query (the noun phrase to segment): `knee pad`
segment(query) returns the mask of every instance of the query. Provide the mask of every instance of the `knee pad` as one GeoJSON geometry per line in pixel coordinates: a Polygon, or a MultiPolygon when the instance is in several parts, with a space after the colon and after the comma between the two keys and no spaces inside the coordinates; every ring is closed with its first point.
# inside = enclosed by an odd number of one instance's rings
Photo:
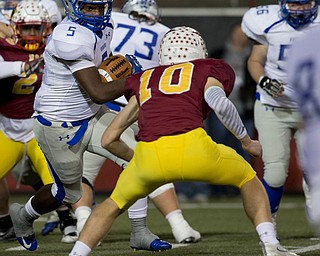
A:
{"type": "Polygon", "coordinates": [[[267,184],[271,187],[277,188],[278,187],[284,186],[287,177],[287,173],[288,171],[284,164],[278,163],[274,163],[265,166],[264,177],[263,177],[267,184]]]}
{"type": "Polygon", "coordinates": [[[152,199],[166,191],[172,188],[174,188],[174,187],[173,183],[170,183],[163,185],[155,190],[151,193],[149,195],[150,198],[152,199]]]}

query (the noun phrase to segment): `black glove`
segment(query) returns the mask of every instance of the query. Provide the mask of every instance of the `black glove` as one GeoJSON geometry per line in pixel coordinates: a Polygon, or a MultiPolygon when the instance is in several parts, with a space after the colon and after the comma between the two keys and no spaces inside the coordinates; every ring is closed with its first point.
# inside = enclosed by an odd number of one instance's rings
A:
{"type": "Polygon", "coordinates": [[[260,78],[259,83],[260,87],[273,97],[277,97],[281,96],[281,95],[284,90],[284,83],[275,79],[272,79],[266,76],[262,76],[264,77],[260,78]]]}
{"type": "Polygon", "coordinates": [[[29,62],[25,62],[24,65],[24,72],[22,74],[23,77],[27,77],[31,75],[33,73],[37,73],[39,72],[41,67],[43,67],[44,63],[44,60],[42,56],[41,58],[39,58],[29,62]]]}

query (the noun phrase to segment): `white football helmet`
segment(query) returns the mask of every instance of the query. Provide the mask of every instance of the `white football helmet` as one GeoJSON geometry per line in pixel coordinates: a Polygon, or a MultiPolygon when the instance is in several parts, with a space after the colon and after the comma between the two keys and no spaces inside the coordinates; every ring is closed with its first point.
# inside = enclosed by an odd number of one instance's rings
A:
{"type": "Polygon", "coordinates": [[[48,13],[38,0],[24,0],[19,2],[13,12],[11,19],[11,24],[15,32],[15,37],[17,45],[19,45],[29,51],[35,51],[40,47],[45,44],[47,38],[50,32],[51,21],[48,13]],[[27,29],[34,29],[40,31],[37,35],[26,33],[27,29]]]}
{"type": "Polygon", "coordinates": [[[197,59],[202,59],[207,58],[208,54],[205,43],[200,33],[196,30],[192,28],[183,26],[181,27],[176,27],[171,29],[166,33],[161,42],[159,52],[159,61],[160,65],[167,65],[185,62],[197,59]]]}
{"type": "Polygon", "coordinates": [[[160,15],[158,6],[155,0],[127,0],[126,2],[121,9],[122,13],[127,13],[131,19],[137,20],[139,22],[145,22],[151,25],[157,23],[160,19],[160,15]]]}

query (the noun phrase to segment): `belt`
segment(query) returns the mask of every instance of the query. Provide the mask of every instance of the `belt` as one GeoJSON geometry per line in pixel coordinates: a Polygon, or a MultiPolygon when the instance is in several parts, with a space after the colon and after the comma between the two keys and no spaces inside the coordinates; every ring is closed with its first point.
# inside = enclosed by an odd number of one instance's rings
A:
{"type": "Polygon", "coordinates": [[[117,102],[115,101],[111,101],[113,102],[108,102],[104,104],[111,110],[118,112],[122,111],[120,110],[126,105],[117,102]]]}
{"type": "MultiPolygon", "coordinates": [[[[91,117],[86,119],[75,121],[69,122],[63,121],[65,122],[57,122],[61,125],[58,125],[64,128],[80,126],[78,130],[76,132],[73,138],[67,142],[68,145],[73,146],[75,145],[81,140],[85,133],[88,127],[88,124],[91,118],[91,117]]],[[[39,115],[35,117],[42,125],[49,126],[53,126],[54,123],[44,118],[43,116],[39,115]]]]}

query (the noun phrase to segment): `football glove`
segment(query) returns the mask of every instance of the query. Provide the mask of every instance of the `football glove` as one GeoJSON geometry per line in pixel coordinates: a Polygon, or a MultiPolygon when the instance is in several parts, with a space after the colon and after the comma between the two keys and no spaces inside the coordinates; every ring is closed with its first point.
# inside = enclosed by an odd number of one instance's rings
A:
{"type": "Polygon", "coordinates": [[[273,97],[277,97],[281,96],[281,95],[284,90],[284,83],[275,79],[272,79],[266,76],[264,76],[260,78],[259,83],[260,87],[270,95],[273,97]]]}
{"type": "Polygon", "coordinates": [[[143,70],[143,67],[142,66],[134,55],[132,55],[126,54],[125,56],[126,58],[130,63],[132,67],[132,72],[133,70],[132,74],[134,74],[143,70]]]}
{"type": "Polygon", "coordinates": [[[41,67],[44,63],[44,61],[43,57],[36,59],[32,61],[26,62],[24,62],[23,69],[24,67],[24,72],[20,75],[23,77],[27,77],[31,75],[33,73],[38,73],[41,67]]]}

